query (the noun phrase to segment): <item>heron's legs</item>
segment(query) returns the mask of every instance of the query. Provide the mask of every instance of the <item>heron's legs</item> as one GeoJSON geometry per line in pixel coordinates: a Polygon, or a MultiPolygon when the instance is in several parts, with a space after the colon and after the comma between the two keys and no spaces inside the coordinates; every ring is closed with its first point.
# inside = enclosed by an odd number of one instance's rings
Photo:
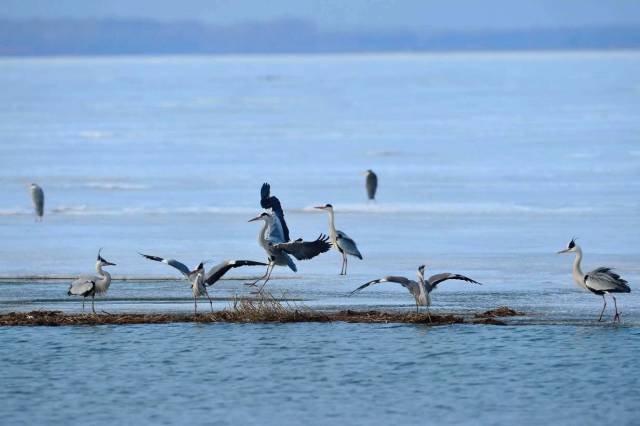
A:
{"type": "Polygon", "coordinates": [[[260,294],[268,281],[269,281],[272,271],[275,265],[276,264],[272,264],[271,266],[270,264],[270,270],[268,267],[268,271],[267,276],[263,284],[260,288],[257,293],[260,294]]]}
{"type": "Polygon", "coordinates": [[[607,304],[606,301],[605,295],[604,294],[602,295],[604,304],[598,320],[600,322],[602,319],[603,314],[605,310],[607,304]]]}
{"type": "Polygon", "coordinates": [[[194,296],[194,315],[197,315],[197,298],[198,297],[194,296]]]}
{"type": "Polygon", "coordinates": [[[340,275],[346,275],[346,254],[343,252],[341,252],[342,256],[342,263],[340,275]]]}
{"type": "Polygon", "coordinates": [[[94,302],[95,300],[95,295],[96,294],[92,295],[92,310],[94,314],[96,313],[95,310],[94,302]]]}
{"type": "Polygon", "coordinates": [[[268,263],[267,268],[265,274],[253,282],[245,283],[245,285],[250,286],[256,286],[258,282],[266,278],[269,274],[269,269],[271,265],[271,262],[268,263]]]}
{"type": "Polygon", "coordinates": [[[85,301],[86,297],[83,297],[82,302],[82,310],[84,313],[85,305],[85,301]]]}
{"type": "Polygon", "coordinates": [[[427,305],[427,314],[430,324],[432,321],[430,314],[430,309],[428,303],[427,305]]]}
{"type": "Polygon", "coordinates": [[[620,322],[620,315],[617,309],[617,302],[615,296],[612,295],[613,300],[614,300],[615,311],[614,320],[614,324],[616,320],[619,322],[620,322]]]}
{"type": "Polygon", "coordinates": [[[210,304],[211,312],[213,312],[212,301],[212,300],[205,286],[205,293],[209,300],[210,304]]]}
{"type": "Polygon", "coordinates": [[[416,303],[416,314],[419,314],[419,308],[417,300],[416,303]]]}
{"type": "Polygon", "coordinates": [[[347,275],[348,258],[348,257],[345,252],[344,259],[345,264],[344,269],[344,275],[347,275]]]}

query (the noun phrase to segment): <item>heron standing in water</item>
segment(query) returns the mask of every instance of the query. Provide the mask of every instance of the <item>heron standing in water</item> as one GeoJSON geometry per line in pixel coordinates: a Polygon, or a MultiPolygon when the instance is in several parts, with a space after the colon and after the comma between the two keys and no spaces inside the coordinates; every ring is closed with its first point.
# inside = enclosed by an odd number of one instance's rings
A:
{"type": "Polygon", "coordinates": [[[419,313],[419,306],[427,306],[427,314],[431,320],[429,309],[431,302],[430,293],[436,289],[437,285],[446,280],[460,280],[480,285],[480,283],[468,277],[459,274],[449,273],[443,273],[434,275],[425,280],[424,275],[425,265],[420,265],[417,272],[418,281],[414,281],[404,277],[398,276],[388,276],[383,278],[370,281],[364,284],[353,291],[351,295],[371,285],[386,282],[390,282],[399,283],[409,291],[414,297],[416,305],[416,313],[419,313]]]}
{"type": "Polygon", "coordinates": [[[358,258],[362,260],[364,258],[359,251],[354,240],[349,237],[343,231],[336,230],[334,212],[333,208],[331,204],[325,204],[327,205],[314,207],[314,208],[327,211],[329,215],[329,233],[333,246],[336,247],[342,256],[342,266],[340,275],[347,275],[347,254],[358,258]]]}
{"type": "Polygon", "coordinates": [[[366,177],[366,188],[367,192],[368,200],[375,201],[375,197],[377,189],[378,183],[378,179],[376,174],[370,169],[363,173],[366,177]]]}
{"type": "Polygon", "coordinates": [[[115,266],[115,264],[107,261],[101,256],[101,249],[100,249],[97,256],[96,267],[97,276],[84,276],[79,278],[72,282],[68,290],[68,295],[70,296],[74,295],[83,297],[83,302],[82,306],[84,312],[84,302],[87,297],[91,296],[92,300],[92,310],[94,314],[95,312],[94,302],[96,294],[103,294],[108,291],[111,281],[111,275],[102,269],[105,266],[115,266]]]}
{"type": "Polygon", "coordinates": [[[36,216],[36,221],[42,221],[43,216],[44,212],[44,203],[45,199],[44,197],[44,193],[41,187],[34,183],[29,184],[32,201],[36,216]]]}
{"type": "Polygon", "coordinates": [[[204,262],[200,262],[196,268],[192,271],[184,264],[174,259],[170,259],[139,253],[142,256],[148,259],[166,264],[173,267],[182,273],[183,275],[191,285],[192,290],[192,294],[194,298],[194,314],[197,314],[197,298],[206,295],[210,302],[211,311],[213,312],[212,301],[206,287],[214,284],[228,271],[233,268],[244,266],[266,265],[265,263],[246,260],[226,260],[212,268],[205,275],[204,262]]]}
{"type": "Polygon", "coordinates": [[[620,315],[617,309],[617,302],[615,296],[611,293],[628,293],[631,291],[627,281],[623,279],[609,267],[600,267],[586,274],[581,271],[582,250],[575,242],[575,237],[569,243],[566,249],[560,250],[557,254],[566,253],[574,253],[576,254],[573,266],[572,276],[577,285],[586,290],[594,294],[602,296],[604,304],[598,320],[601,321],[604,312],[607,305],[605,295],[610,294],[614,301],[615,313],[613,322],[617,321],[620,322],[620,315]]]}

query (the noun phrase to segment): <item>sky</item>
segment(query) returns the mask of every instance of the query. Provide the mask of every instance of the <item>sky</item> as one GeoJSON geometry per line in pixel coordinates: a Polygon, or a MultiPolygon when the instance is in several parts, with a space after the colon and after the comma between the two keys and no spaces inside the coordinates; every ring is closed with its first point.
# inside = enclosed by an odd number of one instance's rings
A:
{"type": "Polygon", "coordinates": [[[172,1],[150,0],[1,0],[0,18],[145,18],[165,21],[178,20],[198,20],[213,24],[228,25],[250,21],[259,21],[283,18],[299,18],[314,21],[319,28],[327,30],[406,29],[428,28],[438,30],[510,29],[553,27],[640,25],[640,0],[313,0],[188,0],[172,1]]]}

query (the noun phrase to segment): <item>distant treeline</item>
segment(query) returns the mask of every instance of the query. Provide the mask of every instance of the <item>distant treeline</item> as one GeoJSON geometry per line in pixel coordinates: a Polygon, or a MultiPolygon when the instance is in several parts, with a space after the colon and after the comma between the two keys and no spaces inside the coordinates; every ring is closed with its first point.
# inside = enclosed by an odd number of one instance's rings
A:
{"type": "Polygon", "coordinates": [[[423,30],[368,31],[335,31],[319,30],[311,21],[287,19],[239,24],[231,26],[213,26],[193,21],[160,22],[149,20],[119,19],[97,20],[58,19],[54,20],[0,20],[0,55],[26,56],[31,55],[101,55],[134,54],[202,54],[225,53],[311,53],[356,52],[510,50],[604,49],[640,48],[640,27],[539,28],[535,29],[440,32],[430,31],[427,27],[423,30]]]}

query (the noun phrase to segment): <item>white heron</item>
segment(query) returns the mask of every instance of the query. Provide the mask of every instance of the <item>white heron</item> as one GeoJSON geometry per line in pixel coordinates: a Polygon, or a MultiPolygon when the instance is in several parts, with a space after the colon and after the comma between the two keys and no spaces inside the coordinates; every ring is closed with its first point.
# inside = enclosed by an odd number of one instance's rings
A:
{"type": "Polygon", "coordinates": [[[375,201],[375,197],[377,189],[378,183],[378,179],[376,174],[369,168],[364,174],[366,178],[365,184],[368,198],[371,201],[375,201]]]}
{"type": "Polygon", "coordinates": [[[44,203],[45,201],[43,189],[35,183],[30,183],[29,187],[34,208],[36,216],[36,220],[42,221],[43,216],[44,212],[44,203]]]}
{"type": "Polygon", "coordinates": [[[84,312],[84,302],[87,297],[91,296],[92,300],[92,310],[95,314],[95,308],[94,303],[96,294],[103,294],[108,291],[111,281],[111,275],[102,269],[105,266],[114,266],[117,264],[106,261],[101,255],[101,249],[100,249],[97,256],[96,267],[97,276],[84,276],[79,278],[72,282],[68,290],[68,295],[83,296],[83,302],[82,306],[84,312]]]}
{"type": "Polygon", "coordinates": [[[347,275],[347,265],[348,261],[347,254],[358,258],[362,260],[363,257],[357,247],[355,241],[342,231],[336,230],[333,206],[330,204],[325,204],[327,205],[314,207],[314,208],[327,211],[329,215],[329,233],[333,246],[342,254],[342,267],[340,275],[347,275]]]}
{"type": "Polygon", "coordinates": [[[192,290],[192,294],[194,298],[194,314],[197,314],[197,298],[206,295],[210,303],[211,310],[213,313],[212,301],[206,288],[214,284],[227,272],[231,269],[243,266],[253,266],[260,265],[265,266],[265,263],[247,260],[226,260],[210,269],[208,273],[205,273],[204,263],[200,262],[194,270],[190,271],[186,265],[174,259],[170,259],[138,253],[148,259],[166,264],[173,267],[182,273],[183,275],[191,285],[192,290]]]}
{"type": "Polygon", "coordinates": [[[431,303],[430,293],[437,288],[438,284],[447,280],[460,280],[479,285],[482,284],[464,275],[449,273],[442,273],[434,275],[425,280],[424,273],[425,269],[425,265],[420,265],[417,271],[418,281],[411,280],[407,278],[399,276],[390,276],[370,281],[362,285],[350,293],[351,295],[371,285],[386,282],[390,282],[399,283],[409,291],[414,297],[416,305],[416,313],[419,313],[419,306],[427,306],[427,314],[430,320],[429,307],[431,303]]]}
{"type": "Polygon", "coordinates": [[[615,313],[613,321],[620,321],[620,316],[617,307],[617,302],[615,296],[611,293],[629,293],[631,290],[627,281],[623,279],[609,267],[599,267],[588,273],[584,274],[581,269],[582,249],[575,242],[575,237],[569,243],[566,249],[560,250],[558,254],[571,252],[576,254],[573,265],[572,275],[576,284],[582,288],[594,294],[602,296],[604,304],[598,320],[601,321],[607,304],[605,295],[610,294],[614,301],[615,313]]]}
{"type": "Polygon", "coordinates": [[[332,247],[328,240],[330,238],[321,234],[315,241],[303,241],[301,238],[294,241],[286,241],[283,232],[280,222],[277,216],[265,212],[249,220],[249,222],[262,220],[264,224],[258,236],[258,241],[261,246],[267,253],[269,262],[265,274],[254,282],[247,284],[255,286],[262,279],[266,280],[257,292],[261,292],[264,287],[269,280],[274,266],[288,266],[292,271],[297,272],[297,268],[290,254],[299,260],[307,260],[327,251],[332,247]]]}

